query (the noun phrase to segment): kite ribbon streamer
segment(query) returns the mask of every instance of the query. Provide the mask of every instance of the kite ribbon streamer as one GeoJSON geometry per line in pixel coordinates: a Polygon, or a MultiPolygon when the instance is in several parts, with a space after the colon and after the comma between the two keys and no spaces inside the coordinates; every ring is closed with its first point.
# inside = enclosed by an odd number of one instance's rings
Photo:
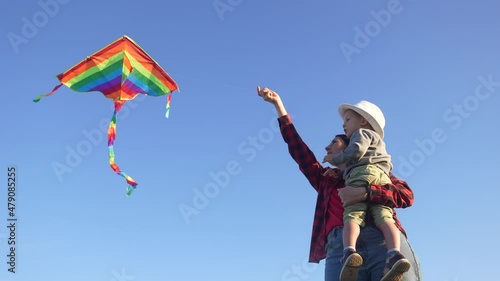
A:
{"type": "Polygon", "coordinates": [[[54,88],[50,93],[46,94],[42,94],[37,96],[33,101],[36,102],[40,101],[41,98],[46,97],[51,95],[60,88],[63,84],[62,83],[58,85],[54,87],[54,88]]]}
{"type": "Polygon", "coordinates": [[[120,110],[126,101],[122,100],[115,100],[114,103],[115,108],[113,116],[108,129],[108,152],[109,156],[110,166],[115,172],[126,179],[126,181],[129,185],[127,188],[127,192],[126,194],[128,198],[131,194],[137,187],[137,182],[125,173],[121,171],[117,164],[115,162],[114,146],[114,142],[116,137],[116,123],[117,115],[120,110]]]}
{"type": "Polygon", "coordinates": [[[167,119],[169,117],[170,105],[171,98],[172,94],[170,93],[167,97],[166,112],[165,116],[166,116],[167,119]]]}

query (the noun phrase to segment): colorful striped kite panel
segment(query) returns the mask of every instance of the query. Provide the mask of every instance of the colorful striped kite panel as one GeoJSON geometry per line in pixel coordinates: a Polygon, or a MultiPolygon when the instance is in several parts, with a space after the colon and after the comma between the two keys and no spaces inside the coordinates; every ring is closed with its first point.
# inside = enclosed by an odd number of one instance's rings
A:
{"type": "Polygon", "coordinates": [[[138,94],[145,94],[153,96],[167,95],[178,88],[176,84],[169,76],[155,61],[134,42],[126,36],[124,36],[80,62],[73,67],[57,76],[62,83],[74,90],[80,92],[100,91],[108,98],[123,100],[131,100],[138,94]]]}

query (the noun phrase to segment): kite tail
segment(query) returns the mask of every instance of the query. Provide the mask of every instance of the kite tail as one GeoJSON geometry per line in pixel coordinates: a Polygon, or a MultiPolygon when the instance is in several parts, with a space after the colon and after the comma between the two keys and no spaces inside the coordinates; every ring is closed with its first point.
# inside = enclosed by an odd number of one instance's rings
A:
{"type": "Polygon", "coordinates": [[[33,101],[36,102],[40,101],[41,98],[46,97],[51,95],[60,88],[63,84],[62,83],[58,85],[54,87],[54,88],[50,93],[46,94],[42,94],[37,96],[33,101]]]}
{"type": "Polygon", "coordinates": [[[121,100],[115,100],[114,103],[115,108],[113,116],[108,129],[108,152],[109,156],[110,166],[116,173],[125,178],[128,184],[126,196],[130,196],[133,191],[137,188],[137,182],[125,173],[121,171],[117,164],[115,162],[115,156],[113,147],[116,136],[116,124],[117,114],[125,102],[121,100]]]}
{"type": "Polygon", "coordinates": [[[165,115],[167,119],[169,116],[170,106],[171,96],[172,98],[172,93],[169,93],[169,95],[167,97],[166,111],[166,115],[165,115]]]}

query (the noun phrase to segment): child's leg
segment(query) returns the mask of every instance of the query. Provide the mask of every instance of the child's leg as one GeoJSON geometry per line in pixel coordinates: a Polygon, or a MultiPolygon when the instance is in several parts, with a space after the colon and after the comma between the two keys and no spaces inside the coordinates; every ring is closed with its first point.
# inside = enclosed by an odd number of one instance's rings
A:
{"type": "Polygon", "coordinates": [[[344,246],[343,255],[341,262],[342,263],[342,267],[340,272],[339,281],[358,281],[358,276],[359,270],[363,262],[363,258],[356,251],[355,247],[357,238],[360,232],[360,226],[356,223],[352,222],[348,222],[344,224],[343,233],[343,242],[344,246]],[[349,236],[348,240],[345,238],[349,236]]]}
{"type": "Polygon", "coordinates": [[[351,248],[355,251],[356,242],[359,236],[360,232],[360,227],[357,223],[350,221],[345,223],[344,222],[343,235],[343,240],[344,250],[347,248],[351,248]]]}
{"type": "Polygon", "coordinates": [[[388,251],[395,250],[400,251],[400,230],[396,227],[395,223],[391,222],[384,221],[383,223],[378,226],[382,232],[384,236],[386,243],[388,251]]]}
{"type": "Polygon", "coordinates": [[[386,264],[383,277],[380,281],[385,281],[402,280],[405,274],[410,268],[410,263],[400,251],[400,243],[401,235],[399,230],[396,226],[393,217],[392,209],[385,206],[372,206],[372,210],[374,217],[375,223],[383,233],[386,243],[388,251],[387,250],[386,264]]]}
{"type": "Polygon", "coordinates": [[[359,203],[345,207],[344,211],[343,220],[344,225],[343,230],[343,243],[344,249],[351,248],[355,251],[356,241],[359,236],[360,232],[360,226],[364,226],[364,222],[365,218],[367,205],[364,203],[359,203]]]}
{"type": "MultiPolygon", "coordinates": [[[[356,251],[356,243],[360,233],[360,227],[364,225],[364,221],[366,213],[367,205],[366,203],[358,203],[345,207],[344,212],[343,221],[344,225],[343,232],[343,247],[344,245],[343,257],[341,261],[342,265],[339,280],[342,281],[358,281],[358,273],[364,259],[356,251]]],[[[357,186],[362,187],[369,183],[366,180],[366,170],[365,165],[352,169],[350,173],[346,178],[345,184],[348,186],[357,186]]]]}
{"type": "Polygon", "coordinates": [[[395,222],[393,218],[393,213],[391,208],[385,206],[379,205],[373,205],[369,208],[371,209],[375,224],[382,232],[384,236],[386,243],[388,251],[395,250],[400,251],[400,230],[396,227],[395,222]]]}
{"type": "Polygon", "coordinates": [[[340,281],[356,281],[358,276],[359,269],[363,263],[363,259],[356,251],[356,242],[360,232],[360,224],[363,224],[365,214],[366,204],[357,204],[346,207],[344,214],[344,224],[342,238],[344,249],[342,259],[341,258],[342,267],[339,278],[340,281]]]}

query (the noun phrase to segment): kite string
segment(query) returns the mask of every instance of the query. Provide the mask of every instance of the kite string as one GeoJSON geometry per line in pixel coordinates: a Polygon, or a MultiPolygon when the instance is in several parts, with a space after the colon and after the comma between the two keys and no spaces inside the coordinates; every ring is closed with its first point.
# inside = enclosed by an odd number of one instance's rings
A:
{"type": "Polygon", "coordinates": [[[108,129],[108,151],[110,166],[116,173],[125,178],[128,184],[126,196],[130,196],[133,191],[137,188],[137,182],[125,173],[121,171],[117,164],[115,163],[114,142],[116,138],[116,123],[117,115],[123,105],[126,102],[122,100],[115,100],[114,105],[115,107],[113,116],[108,129]]]}
{"type": "Polygon", "coordinates": [[[245,91],[254,92],[255,90],[256,89],[252,89],[244,87],[243,87],[236,85],[231,85],[231,84],[215,82],[211,80],[199,79],[199,78],[188,75],[185,75],[176,73],[175,76],[178,77],[182,77],[198,82],[203,83],[203,85],[210,84],[220,87],[221,86],[232,88],[245,91]]]}

